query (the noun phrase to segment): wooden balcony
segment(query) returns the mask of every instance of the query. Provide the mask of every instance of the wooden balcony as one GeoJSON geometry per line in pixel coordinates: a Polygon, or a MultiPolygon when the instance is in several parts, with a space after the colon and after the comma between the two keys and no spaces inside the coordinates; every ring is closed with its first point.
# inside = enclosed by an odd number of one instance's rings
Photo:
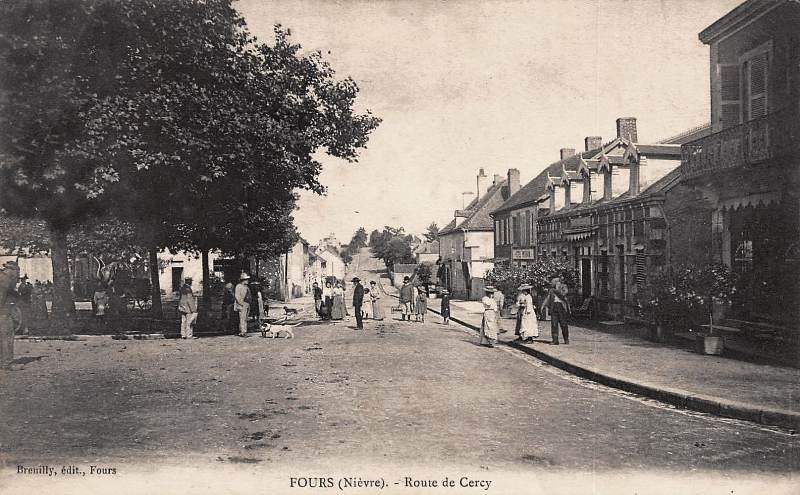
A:
{"type": "Polygon", "coordinates": [[[766,161],[800,155],[800,104],[794,103],[777,112],[722,131],[683,145],[681,171],[684,179],[692,179],[723,170],[762,163],[766,161]]]}

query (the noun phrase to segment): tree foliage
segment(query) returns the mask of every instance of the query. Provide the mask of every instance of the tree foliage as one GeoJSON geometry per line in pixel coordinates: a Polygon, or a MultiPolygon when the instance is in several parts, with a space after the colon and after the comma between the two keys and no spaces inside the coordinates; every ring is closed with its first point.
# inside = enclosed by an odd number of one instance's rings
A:
{"type": "Polygon", "coordinates": [[[370,245],[373,254],[378,258],[383,260],[388,269],[393,269],[395,263],[412,263],[414,259],[411,249],[410,242],[414,236],[406,235],[403,227],[397,227],[385,226],[384,230],[375,237],[374,242],[370,245]]]}
{"type": "Polygon", "coordinates": [[[138,242],[152,247],[206,250],[216,248],[230,253],[265,256],[288,249],[297,239],[291,215],[296,203],[295,188],[321,193],[319,152],[354,162],[380,119],[353,111],[358,88],[352,78],[339,79],[319,52],[307,54],[277,25],[271,43],[259,43],[248,31],[244,20],[228,0],[175,0],[168,2],[145,2],[138,0],[30,0],[0,3],[0,63],[5,68],[0,77],[0,161],[0,205],[13,214],[43,220],[52,234],[54,272],[61,288],[70,287],[66,261],[66,232],[95,215],[110,213],[135,229],[138,242]]]}
{"type": "Polygon", "coordinates": [[[425,233],[423,235],[427,242],[432,242],[438,239],[439,228],[436,222],[432,222],[427,228],[425,233]]]}
{"type": "Polygon", "coordinates": [[[547,292],[551,279],[559,276],[567,285],[571,291],[575,289],[577,282],[577,272],[573,265],[564,260],[551,257],[540,257],[525,268],[518,265],[509,263],[496,264],[494,268],[488,271],[484,278],[487,285],[492,285],[501,291],[508,299],[512,300],[521,284],[530,284],[538,295],[543,295],[547,292]]]}
{"type": "Polygon", "coordinates": [[[361,227],[356,230],[348,246],[351,252],[354,253],[362,248],[367,246],[368,239],[368,235],[364,227],[361,227]]]}

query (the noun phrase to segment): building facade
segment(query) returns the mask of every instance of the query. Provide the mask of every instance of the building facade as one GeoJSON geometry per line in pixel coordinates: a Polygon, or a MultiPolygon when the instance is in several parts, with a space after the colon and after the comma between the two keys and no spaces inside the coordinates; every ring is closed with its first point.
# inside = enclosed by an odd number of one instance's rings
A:
{"type": "Polygon", "coordinates": [[[701,200],[710,242],[707,251],[712,259],[727,264],[739,276],[739,293],[732,309],[734,318],[796,327],[800,309],[800,31],[800,3],[788,0],[748,0],[699,33],[699,39],[710,47],[710,93],[712,134],[684,145],[681,169],[684,184],[701,200]]]}
{"type": "Polygon", "coordinates": [[[437,268],[437,274],[441,274],[439,283],[447,288],[456,298],[479,299],[483,294],[483,278],[486,272],[494,267],[494,228],[490,213],[504,203],[510,196],[506,178],[496,174],[490,185],[483,169],[480,170],[476,178],[476,198],[462,210],[456,210],[452,221],[439,232],[439,252],[440,264],[437,268]]]}

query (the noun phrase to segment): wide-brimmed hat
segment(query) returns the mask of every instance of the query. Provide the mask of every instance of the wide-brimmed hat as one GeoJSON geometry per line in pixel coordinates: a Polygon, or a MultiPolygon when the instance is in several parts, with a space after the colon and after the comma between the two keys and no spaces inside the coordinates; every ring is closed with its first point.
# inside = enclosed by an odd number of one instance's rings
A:
{"type": "Polygon", "coordinates": [[[523,284],[518,287],[519,292],[520,291],[533,289],[531,288],[533,287],[529,284],[523,284]]]}
{"type": "Polygon", "coordinates": [[[358,282],[361,280],[357,277],[353,277],[351,280],[351,282],[358,282]]]}
{"type": "Polygon", "coordinates": [[[406,282],[410,280],[411,279],[407,276],[406,275],[403,279],[404,282],[406,282]]]}
{"type": "Polygon", "coordinates": [[[242,280],[248,280],[250,279],[250,275],[248,273],[244,272],[242,272],[239,278],[240,282],[242,280]]]}
{"type": "Polygon", "coordinates": [[[485,292],[494,292],[496,291],[495,287],[491,286],[486,286],[484,289],[485,292]]]}
{"type": "Polygon", "coordinates": [[[441,289],[439,292],[442,294],[447,294],[450,292],[446,289],[441,289]]]}

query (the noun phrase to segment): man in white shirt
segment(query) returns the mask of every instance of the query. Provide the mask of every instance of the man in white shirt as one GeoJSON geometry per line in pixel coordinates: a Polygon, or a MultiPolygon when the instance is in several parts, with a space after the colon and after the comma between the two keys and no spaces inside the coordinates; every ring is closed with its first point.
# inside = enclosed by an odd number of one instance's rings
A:
{"type": "Polygon", "coordinates": [[[239,313],[239,337],[247,337],[247,321],[250,305],[252,298],[249,283],[250,276],[246,272],[242,272],[239,283],[237,285],[234,290],[234,310],[239,313]]]}

